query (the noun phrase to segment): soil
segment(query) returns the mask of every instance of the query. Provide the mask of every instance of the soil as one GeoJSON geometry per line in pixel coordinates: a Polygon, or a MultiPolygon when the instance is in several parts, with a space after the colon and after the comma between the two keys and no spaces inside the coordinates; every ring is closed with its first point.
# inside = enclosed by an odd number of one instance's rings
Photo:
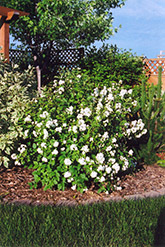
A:
{"type": "Polygon", "coordinates": [[[33,181],[33,176],[32,174],[33,170],[21,167],[14,167],[10,169],[7,169],[0,167],[0,202],[3,203],[21,205],[19,204],[34,205],[57,205],[55,206],[64,205],[72,206],[77,205],[95,203],[107,201],[112,200],[118,201],[119,200],[135,199],[149,197],[155,197],[165,195],[165,168],[155,164],[151,166],[147,166],[143,165],[139,170],[131,174],[126,175],[122,177],[118,184],[122,189],[113,192],[109,194],[102,193],[98,194],[96,188],[91,188],[87,191],[83,193],[69,189],[67,189],[64,191],[60,191],[53,189],[51,190],[49,189],[44,192],[44,188],[30,189],[28,183],[33,181]]]}

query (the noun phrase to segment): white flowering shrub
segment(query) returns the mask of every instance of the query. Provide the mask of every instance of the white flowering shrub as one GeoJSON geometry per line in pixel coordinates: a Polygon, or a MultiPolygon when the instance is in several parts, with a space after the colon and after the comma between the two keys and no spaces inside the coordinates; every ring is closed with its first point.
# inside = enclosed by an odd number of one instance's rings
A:
{"type": "Polygon", "coordinates": [[[36,82],[32,69],[29,69],[20,73],[16,65],[12,66],[8,64],[3,62],[0,57],[0,166],[2,165],[7,168],[11,163],[11,155],[16,146],[16,142],[18,142],[18,138],[22,135],[22,131],[20,126],[18,126],[18,119],[22,117],[27,106],[27,104],[31,99],[33,94],[32,92],[34,89],[36,82]]]}
{"type": "Polygon", "coordinates": [[[41,182],[45,190],[49,188],[55,187],[60,190],[64,190],[67,187],[78,190],[82,192],[87,190],[90,186],[94,185],[101,191],[110,191],[112,187],[113,182],[121,171],[126,171],[135,161],[132,149],[128,148],[127,143],[127,139],[138,138],[147,132],[141,119],[131,120],[136,110],[137,101],[133,97],[131,88],[125,88],[118,83],[112,83],[111,87],[92,88],[92,86],[84,76],[78,75],[72,80],[69,76],[64,79],[54,81],[53,87],[49,90],[42,91],[42,96],[32,103],[30,109],[19,123],[24,130],[24,140],[19,146],[17,154],[13,153],[11,158],[14,159],[16,165],[23,165],[34,169],[34,183],[30,185],[36,187],[41,182]]]}

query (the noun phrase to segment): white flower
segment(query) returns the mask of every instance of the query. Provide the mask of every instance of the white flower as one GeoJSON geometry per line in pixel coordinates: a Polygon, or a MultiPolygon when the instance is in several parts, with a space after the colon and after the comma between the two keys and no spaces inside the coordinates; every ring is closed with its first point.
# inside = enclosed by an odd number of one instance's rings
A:
{"type": "Polygon", "coordinates": [[[59,120],[55,119],[51,121],[54,122],[52,123],[56,126],[58,126],[58,121],[59,120]]]}
{"type": "Polygon", "coordinates": [[[58,127],[55,129],[56,131],[61,133],[62,131],[62,127],[58,127]]]}
{"type": "Polygon", "coordinates": [[[109,93],[107,97],[107,100],[110,101],[114,100],[113,94],[111,93],[109,93]]]}
{"type": "Polygon", "coordinates": [[[90,117],[91,113],[92,113],[90,109],[87,107],[85,109],[81,109],[80,115],[81,113],[82,115],[90,117]]]}
{"type": "Polygon", "coordinates": [[[109,136],[108,132],[105,132],[102,137],[103,142],[104,141],[109,138],[109,136]]]}
{"type": "Polygon", "coordinates": [[[77,146],[74,144],[73,143],[70,147],[70,149],[71,151],[78,150],[77,146]]]}
{"type": "Polygon", "coordinates": [[[98,116],[95,118],[99,121],[102,119],[100,118],[102,117],[98,116]]]}
{"type": "Polygon", "coordinates": [[[120,109],[121,107],[121,103],[116,103],[115,107],[116,109],[120,109]]]}
{"type": "Polygon", "coordinates": [[[133,127],[132,126],[131,131],[132,133],[136,133],[136,132],[138,129],[139,128],[133,127]]]}
{"type": "Polygon", "coordinates": [[[142,135],[146,134],[147,133],[147,129],[145,129],[142,131],[142,135]]]}
{"type": "Polygon", "coordinates": [[[113,151],[110,151],[110,155],[113,156],[115,156],[116,151],[115,150],[111,150],[113,151]]]}
{"type": "Polygon", "coordinates": [[[87,155],[85,159],[87,162],[90,162],[90,159],[87,155]]]}
{"type": "Polygon", "coordinates": [[[103,89],[103,90],[100,91],[100,95],[103,96],[105,96],[107,94],[107,90],[105,85],[103,89]]]}
{"type": "Polygon", "coordinates": [[[109,161],[109,163],[113,164],[117,161],[113,158],[111,158],[107,161],[109,161]]]}
{"type": "Polygon", "coordinates": [[[49,121],[51,120],[47,121],[46,126],[47,128],[51,128],[49,127],[53,126],[53,121],[49,121]]]}
{"type": "Polygon", "coordinates": [[[127,92],[127,90],[126,89],[122,89],[120,92],[119,97],[120,95],[122,99],[127,92]]]}
{"type": "Polygon", "coordinates": [[[126,132],[128,136],[131,134],[131,129],[127,129],[126,132]]]}
{"type": "Polygon", "coordinates": [[[63,127],[66,127],[68,125],[65,123],[63,123],[63,127]]]}
{"type": "Polygon", "coordinates": [[[94,92],[95,97],[97,97],[99,94],[98,95],[99,91],[97,87],[96,89],[95,87],[94,92]]]}
{"type": "Polygon", "coordinates": [[[104,113],[105,117],[107,117],[111,114],[110,113],[109,111],[105,111],[104,113]]]}
{"type": "Polygon", "coordinates": [[[33,131],[34,138],[35,137],[37,137],[37,135],[36,131],[33,131]]]}
{"type": "Polygon", "coordinates": [[[41,143],[41,147],[46,148],[46,146],[47,148],[46,143],[41,143]]]}
{"type": "Polygon", "coordinates": [[[45,118],[50,114],[46,111],[45,111],[41,114],[40,115],[41,118],[45,118]]]}
{"type": "Polygon", "coordinates": [[[112,143],[116,143],[117,141],[117,139],[116,138],[112,138],[112,143]]]}
{"type": "Polygon", "coordinates": [[[70,188],[73,190],[76,190],[76,185],[74,185],[70,188]]]}
{"type": "Polygon", "coordinates": [[[48,137],[48,132],[45,128],[43,131],[44,135],[43,139],[47,139],[48,137]]]}
{"type": "Polygon", "coordinates": [[[73,114],[73,106],[70,106],[70,107],[66,109],[66,112],[69,114],[73,114]]]}
{"type": "Polygon", "coordinates": [[[15,163],[15,165],[21,166],[21,163],[18,161],[13,162],[15,163]]]}
{"type": "Polygon", "coordinates": [[[31,122],[32,120],[31,121],[31,116],[29,115],[23,120],[26,122],[31,122]]]}
{"type": "Polygon", "coordinates": [[[129,89],[128,92],[130,94],[132,94],[132,89],[129,89]]]}
{"type": "Polygon", "coordinates": [[[106,149],[107,152],[111,151],[112,147],[113,146],[108,146],[106,149]]]}
{"type": "Polygon", "coordinates": [[[99,181],[102,182],[106,181],[105,180],[105,177],[103,176],[102,176],[99,181]]]}
{"type": "Polygon", "coordinates": [[[26,150],[27,146],[26,148],[26,145],[22,144],[21,145],[18,149],[19,152],[22,153],[26,150]]]}
{"type": "Polygon", "coordinates": [[[132,156],[133,154],[133,150],[131,148],[128,153],[130,153],[128,154],[132,156]]]}
{"type": "Polygon", "coordinates": [[[117,174],[120,169],[120,167],[118,163],[115,163],[112,167],[115,171],[117,174]]]}
{"type": "Polygon", "coordinates": [[[37,123],[36,125],[39,129],[42,125],[41,121],[40,123],[37,123]]]}
{"type": "Polygon", "coordinates": [[[86,153],[90,151],[89,150],[88,145],[86,145],[82,147],[81,150],[86,153]]]}
{"type": "Polygon", "coordinates": [[[64,88],[62,87],[61,86],[58,90],[59,94],[62,94],[64,92],[64,88]]]}
{"type": "Polygon", "coordinates": [[[79,158],[78,161],[81,165],[86,165],[86,162],[84,158],[82,157],[83,158],[79,158]]]}
{"type": "Polygon", "coordinates": [[[85,124],[81,124],[79,127],[80,132],[81,131],[85,131],[87,127],[87,125],[85,124]]]}
{"type": "Polygon", "coordinates": [[[83,117],[83,115],[82,114],[78,114],[77,117],[77,119],[82,119],[83,117]]]}
{"type": "Polygon", "coordinates": [[[112,170],[111,167],[106,167],[106,169],[105,169],[107,174],[110,174],[112,170]]]}
{"type": "Polygon", "coordinates": [[[96,159],[99,163],[103,164],[105,159],[103,153],[99,153],[96,155],[96,159]]]}
{"type": "Polygon", "coordinates": [[[67,158],[64,160],[64,164],[68,166],[71,165],[72,162],[71,161],[69,158],[67,158]]]}
{"type": "Polygon", "coordinates": [[[94,178],[98,177],[97,176],[97,172],[93,171],[91,173],[91,177],[94,178]]]}
{"type": "Polygon", "coordinates": [[[96,109],[97,112],[101,110],[102,107],[103,109],[103,104],[100,102],[98,102],[96,109]]]}
{"type": "Polygon", "coordinates": [[[66,144],[66,140],[65,141],[64,139],[63,144],[66,144]]]}
{"type": "Polygon", "coordinates": [[[59,85],[65,84],[65,81],[61,80],[59,81],[59,85]]]}
{"type": "Polygon", "coordinates": [[[137,102],[138,103],[135,99],[132,103],[133,106],[137,106],[137,102]]]}
{"type": "Polygon", "coordinates": [[[97,169],[97,171],[103,171],[105,167],[101,165],[99,165],[97,169]]]}
{"type": "Polygon", "coordinates": [[[42,152],[44,151],[40,148],[37,148],[37,152],[40,154],[44,153],[42,152]]]}
{"type": "Polygon", "coordinates": [[[56,149],[54,149],[52,153],[53,155],[57,155],[58,154],[58,150],[56,149]]]}
{"type": "Polygon", "coordinates": [[[75,180],[72,178],[70,178],[66,180],[68,181],[66,182],[70,183],[75,180]]]}
{"type": "Polygon", "coordinates": [[[78,78],[82,78],[81,77],[80,73],[79,75],[77,75],[78,78]]]}
{"type": "Polygon", "coordinates": [[[15,160],[17,159],[17,156],[14,152],[11,156],[12,159],[15,160]]]}
{"type": "Polygon", "coordinates": [[[61,148],[61,151],[64,151],[65,149],[65,147],[61,148]]]}
{"type": "Polygon", "coordinates": [[[53,145],[54,147],[58,147],[59,146],[59,142],[57,141],[55,141],[53,145]]]}
{"type": "Polygon", "coordinates": [[[74,133],[77,133],[77,126],[75,125],[71,127],[73,128],[72,129],[74,133]]]}
{"type": "Polygon", "coordinates": [[[93,142],[94,141],[93,137],[90,137],[90,142],[93,142]]]}
{"type": "Polygon", "coordinates": [[[71,176],[71,173],[68,171],[64,173],[64,177],[67,178],[71,176]]]}
{"type": "Polygon", "coordinates": [[[47,158],[43,157],[42,160],[44,162],[48,162],[47,158]]]}
{"type": "Polygon", "coordinates": [[[28,135],[29,130],[25,130],[24,134],[26,138],[28,135]]]}

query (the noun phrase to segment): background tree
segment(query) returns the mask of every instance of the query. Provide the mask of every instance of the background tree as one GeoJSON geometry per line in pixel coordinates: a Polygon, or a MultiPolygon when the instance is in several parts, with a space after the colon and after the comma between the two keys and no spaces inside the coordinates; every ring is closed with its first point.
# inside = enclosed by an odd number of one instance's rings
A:
{"type": "Polygon", "coordinates": [[[22,43],[25,47],[29,48],[38,59],[38,64],[42,70],[47,63],[50,56],[52,48],[62,49],[70,47],[89,46],[97,40],[103,41],[107,39],[115,32],[118,30],[112,26],[113,20],[112,9],[123,6],[125,1],[126,0],[58,0],[60,1],[52,0],[12,0],[0,0],[0,5],[25,11],[31,14],[28,16],[19,18],[11,27],[10,31],[14,38],[22,43]]]}

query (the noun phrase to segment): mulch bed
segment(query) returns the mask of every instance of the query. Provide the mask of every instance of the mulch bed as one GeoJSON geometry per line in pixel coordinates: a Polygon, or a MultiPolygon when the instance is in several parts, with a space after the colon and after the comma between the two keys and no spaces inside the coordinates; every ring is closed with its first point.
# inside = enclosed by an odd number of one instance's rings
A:
{"type": "Polygon", "coordinates": [[[7,169],[0,167],[0,202],[10,204],[8,203],[13,203],[17,205],[23,204],[30,205],[65,205],[72,206],[82,204],[87,204],[106,201],[112,200],[133,199],[148,197],[152,197],[161,195],[165,195],[165,168],[159,166],[155,164],[151,166],[143,166],[140,170],[135,173],[126,176],[122,178],[118,185],[122,187],[122,190],[118,191],[114,191],[108,195],[104,193],[98,194],[94,188],[89,189],[88,191],[81,194],[80,192],[67,189],[64,191],[50,190],[44,191],[43,188],[34,189],[30,189],[28,183],[33,181],[33,176],[32,174],[33,170],[21,167],[14,167],[10,169],[7,169]]]}

